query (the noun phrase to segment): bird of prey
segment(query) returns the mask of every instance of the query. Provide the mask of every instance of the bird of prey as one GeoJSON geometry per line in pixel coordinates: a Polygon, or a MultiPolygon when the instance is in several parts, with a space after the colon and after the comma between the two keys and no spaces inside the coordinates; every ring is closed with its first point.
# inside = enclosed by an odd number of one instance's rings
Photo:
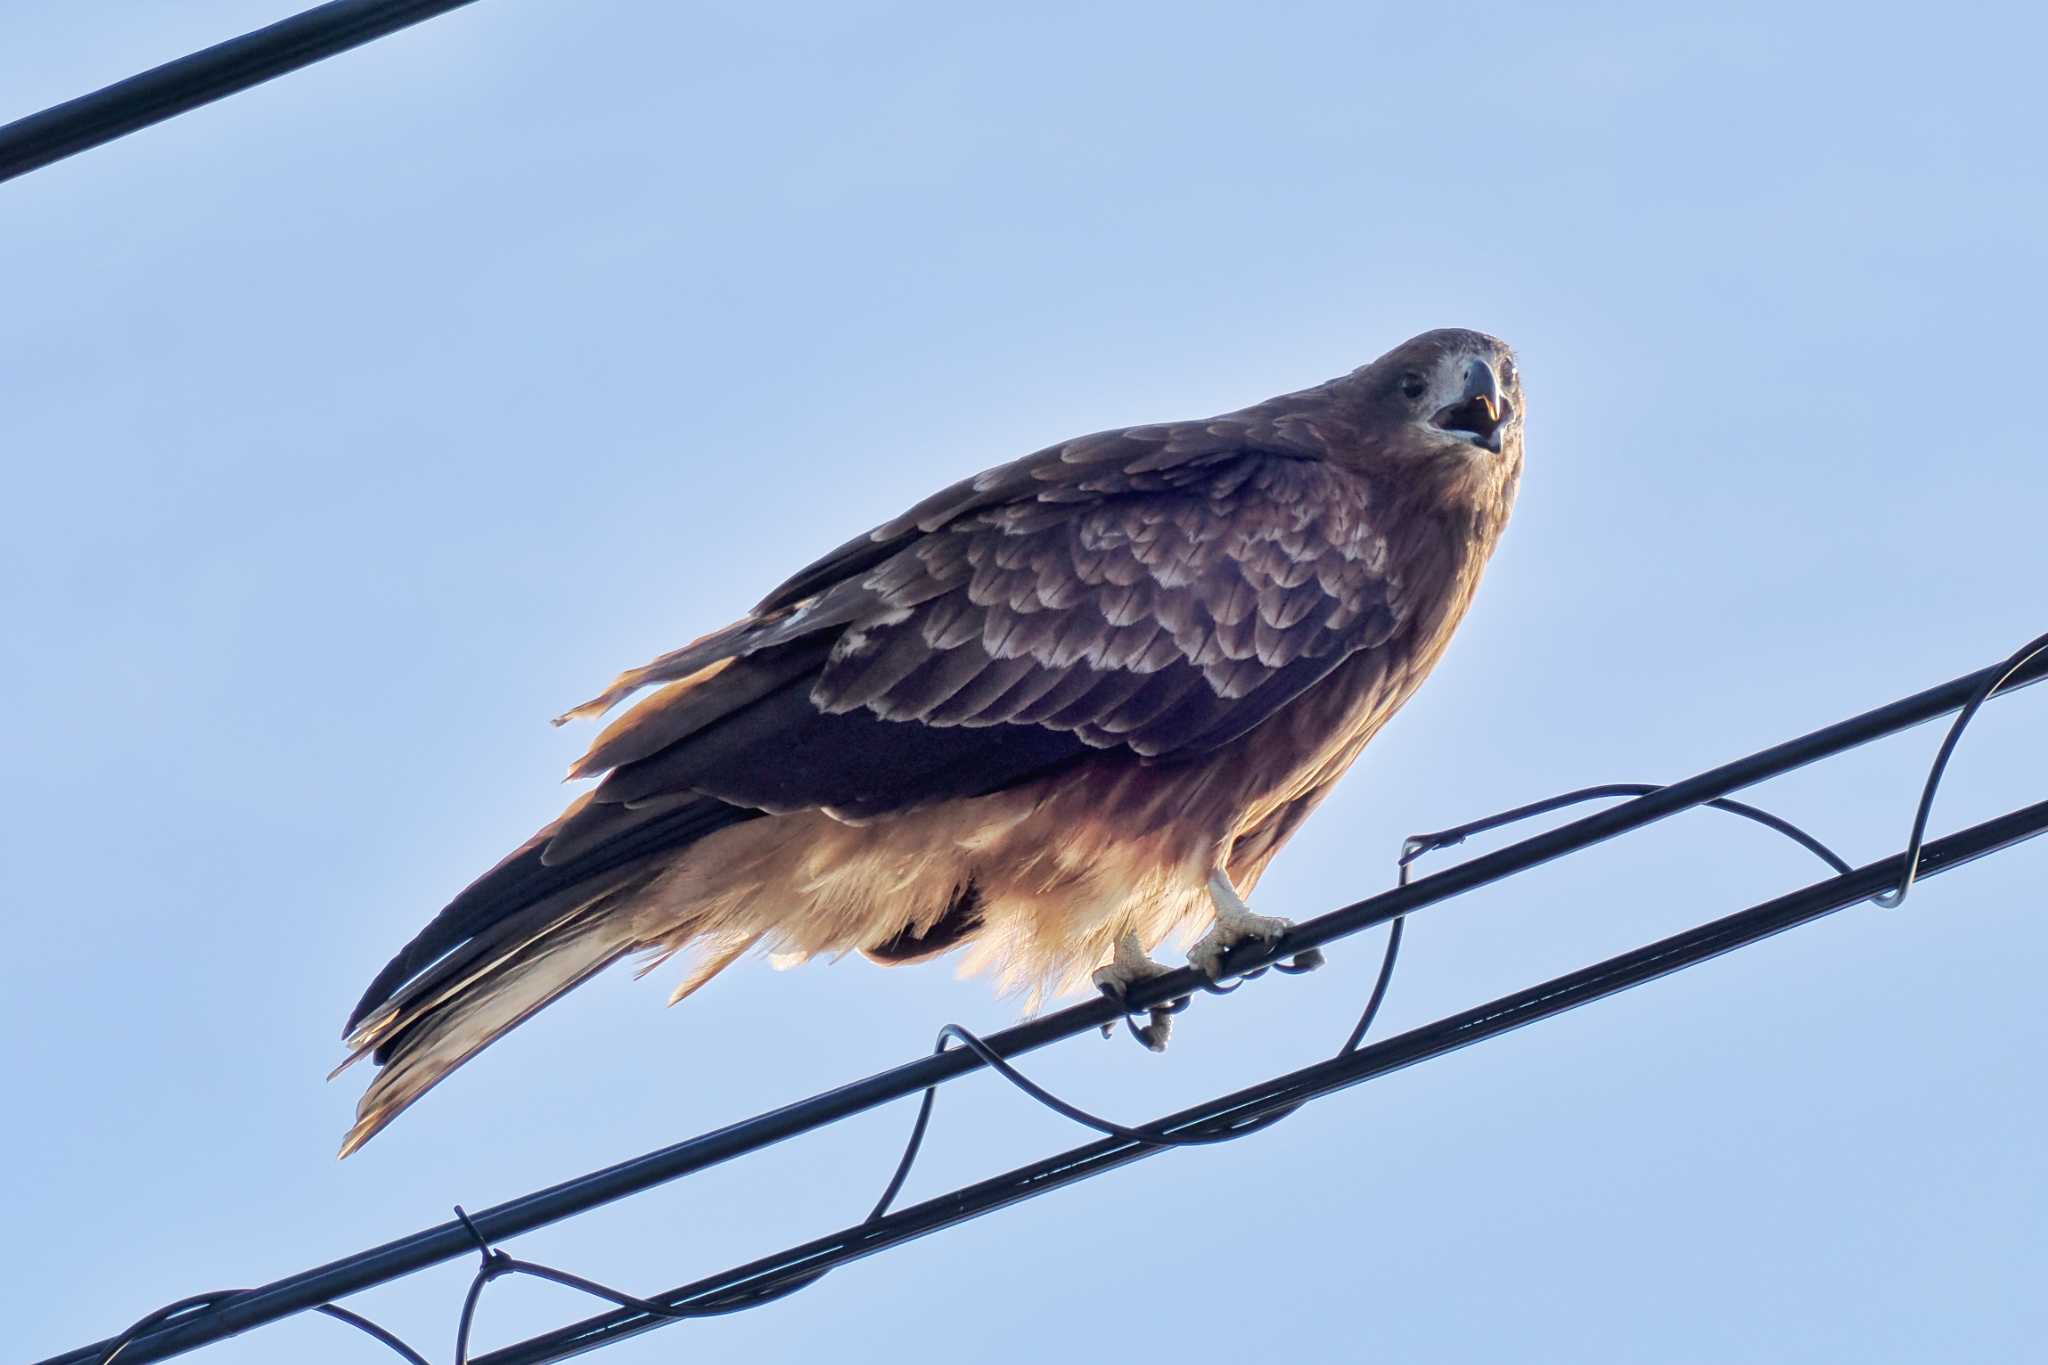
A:
{"type": "Polygon", "coordinates": [[[1115,994],[1164,969],[1148,956],[1168,935],[1205,929],[1188,958],[1214,977],[1235,943],[1281,936],[1288,921],[1253,914],[1243,899],[1293,832],[1440,659],[1508,519],[1522,468],[1524,405],[1512,351],[1490,335],[1450,328],[1421,335],[1342,377],[1214,418],[1102,432],[1063,442],[953,485],[802,569],[742,619],[631,671],[561,720],[600,714],[642,688],[658,688],[597,736],[570,776],[603,779],[446,906],[377,974],[344,1029],[351,1056],[380,1064],[342,1149],[350,1153],[462,1062],[560,995],[624,956],[694,955],[676,1001],[756,947],[787,961],[856,951],[887,965],[949,953],[1034,997],[1094,983],[1115,994]]]}

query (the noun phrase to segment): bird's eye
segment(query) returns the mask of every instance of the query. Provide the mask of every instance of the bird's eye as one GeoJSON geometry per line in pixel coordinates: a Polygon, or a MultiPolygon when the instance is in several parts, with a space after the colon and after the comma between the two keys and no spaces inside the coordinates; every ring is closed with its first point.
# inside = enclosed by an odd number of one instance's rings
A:
{"type": "Polygon", "coordinates": [[[1427,383],[1423,376],[1412,372],[1403,376],[1400,382],[1400,388],[1403,395],[1411,400],[1421,399],[1427,391],[1427,383]]]}
{"type": "Polygon", "coordinates": [[[1518,380],[1517,369],[1512,360],[1503,359],[1499,368],[1499,376],[1502,383],[1507,386],[1512,387],[1516,385],[1518,380]]]}

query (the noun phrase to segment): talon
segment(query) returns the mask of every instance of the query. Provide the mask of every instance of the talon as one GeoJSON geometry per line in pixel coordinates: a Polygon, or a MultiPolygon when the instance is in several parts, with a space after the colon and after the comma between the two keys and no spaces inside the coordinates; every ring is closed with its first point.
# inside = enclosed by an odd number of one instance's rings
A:
{"type": "Polygon", "coordinates": [[[1213,943],[1206,937],[1189,950],[1188,963],[1212,981],[1219,981],[1223,975],[1223,959],[1229,945],[1213,943]]]}
{"type": "MultiPolygon", "coordinates": [[[[1169,973],[1170,969],[1147,956],[1135,932],[1125,934],[1118,942],[1111,962],[1095,970],[1090,977],[1097,989],[1123,1006],[1133,985],[1169,973]]],[[[1152,1052],[1164,1052],[1171,1034],[1171,1004],[1149,1008],[1150,1021],[1142,1026],[1133,1026],[1134,1035],[1152,1052]]],[[[1113,1025],[1105,1024],[1102,1030],[1106,1039],[1113,1034],[1113,1025]]]]}
{"type": "Polygon", "coordinates": [[[1259,915],[1251,911],[1225,873],[1220,868],[1209,877],[1208,888],[1216,909],[1216,918],[1210,930],[1189,950],[1188,963],[1213,981],[1220,980],[1225,973],[1225,964],[1230,951],[1243,942],[1254,939],[1267,943],[1275,942],[1292,927],[1292,922],[1283,918],[1259,915]]]}
{"type": "Polygon", "coordinates": [[[1099,991],[1122,1003],[1127,996],[1129,986],[1134,983],[1118,970],[1113,963],[1096,969],[1090,978],[1099,991]]]}

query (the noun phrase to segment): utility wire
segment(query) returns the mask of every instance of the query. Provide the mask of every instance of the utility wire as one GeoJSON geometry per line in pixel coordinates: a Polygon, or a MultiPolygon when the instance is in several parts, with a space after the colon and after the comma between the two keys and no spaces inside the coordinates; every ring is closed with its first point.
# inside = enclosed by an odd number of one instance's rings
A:
{"type": "MultiPolygon", "coordinates": [[[[1314,1097],[1653,978],[1849,904],[1908,887],[1915,875],[1930,875],[2048,829],[2048,801],[1920,847],[1936,784],[1928,784],[1906,853],[1374,1046],[1344,1050],[1323,1063],[1135,1130],[1116,1125],[1101,1142],[1012,1174],[1028,1185],[1003,1188],[1004,1177],[892,1215],[882,1212],[901,1188],[908,1165],[901,1165],[875,1215],[831,1244],[806,1244],[799,1262],[754,1263],[708,1285],[676,1292],[711,1296],[667,1316],[733,1311],[800,1288],[834,1265],[1073,1179],[1098,1162],[1117,1165],[1180,1139],[1262,1119],[1314,1097]]],[[[1127,1002],[1097,999],[936,1054],[763,1115],[247,1292],[184,1301],[115,1338],[60,1356],[44,1365],[86,1365],[161,1359],[481,1248],[489,1278],[507,1271],[490,1244],[806,1132],[1067,1037],[1113,1024],[1128,1011],[1168,1005],[1192,995],[1207,979],[1183,968],[1135,987],[1127,1002]]],[[[1298,925],[1275,944],[1249,944],[1229,957],[1227,975],[1246,976],[1370,925],[1394,921],[1426,906],[1951,711],[1962,711],[1937,760],[1945,765],[1961,726],[1987,699],[2048,676],[2048,636],[2001,663],[1633,799],[1298,925]]],[[[1451,831],[1408,841],[1402,858],[1411,863],[1433,839],[1453,844],[1472,832],[1620,788],[1573,793],[1451,831]]],[[[1767,812],[1748,812],[1833,860],[1825,848],[1767,812]]],[[[514,1356],[500,1351],[488,1365],[561,1358],[559,1354],[514,1356]]],[[[621,1305],[653,1304],[597,1287],[621,1305]]]]}
{"type": "MultiPolygon", "coordinates": [[[[2048,645],[2046,635],[2022,647],[1999,668],[1987,671],[1956,718],[1933,762],[1904,852],[1859,874],[1839,855],[1804,830],[1767,810],[1721,797],[1702,804],[1761,824],[1801,844],[1839,875],[1778,900],[1424,1027],[1375,1052],[1436,1032],[1441,1044],[1397,1064],[1408,1065],[1703,961],[1856,903],[1855,885],[1877,885],[1870,903],[1897,906],[1923,871],[1929,875],[2039,833],[2048,822],[2048,801],[1986,823],[1923,853],[1924,835],[1935,791],[1964,729],[1984,702],[2048,645]],[[1444,1027],[1460,1020],[1471,1025],[1463,1036],[1444,1027]]],[[[858,1254],[852,1236],[875,1233],[906,1177],[928,1126],[937,1090],[926,1090],[908,1146],[881,1201],[865,1222],[839,1238],[792,1249],[781,1259],[800,1258],[805,1268],[796,1278],[776,1278],[785,1267],[772,1258],[753,1263],[755,1284],[729,1284],[717,1297],[706,1297],[718,1280],[683,1287],[655,1300],[640,1299],[532,1262],[516,1261],[482,1243],[485,1260],[465,1300],[456,1349],[456,1365],[536,1365],[578,1354],[669,1322],[756,1306],[806,1287],[858,1254]],[[576,1323],[471,1361],[467,1343],[482,1288],[497,1274],[517,1271],[582,1289],[625,1310],[576,1323]]],[[[1255,1111],[1176,1131],[1168,1118],[1135,1130],[1084,1111],[1037,1086],[965,1029],[948,1024],[938,1046],[956,1039],[1027,1096],[1080,1124],[1136,1146],[1127,1152],[1092,1144],[930,1202],[902,1215],[911,1221],[920,1210],[941,1209],[946,1217],[905,1234],[904,1242],[1124,1163],[1171,1147],[1236,1140],[1289,1117],[1312,1099],[1393,1069],[1375,1070],[1255,1111]]],[[[1400,884],[1407,885],[1414,862],[1426,853],[1462,843],[1467,837],[1592,800],[1651,794],[1658,786],[1630,783],[1580,789],[1406,841],[1398,862],[1400,884]]],[[[1404,920],[1396,917],[1369,1004],[1335,1060],[1343,1063],[1354,1054],[1385,998],[1404,920]]]]}
{"type": "Polygon", "coordinates": [[[164,64],[91,93],[0,126],[0,183],[468,4],[475,0],[333,0],[271,25],[164,64]]]}
{"type": "MultiPolygon", "coordinates": [[[[1099,1118],[1048,1093],[997,1056],[974,1034],[951,1024],[941,1031],[940,1046],[958,1041],[1035,1101],[1116,1140],[1083,1146],[885,1217],[928,1124],[934,1091],[926,1091],[909,1146],[881,1200],[865,1221],[851,1228],[658,1296],[641,1298],[557,1268],[516,1258],[490,1246],[459,1205],[454,1213],[483,1255],[460,1309],[454,1359],[458,1365],[537,1365],[582,1353],[670,1322],[743,1311],[800,1291],[838,1266],[1170,1148],[1232,1140],[1269,1127],[1316,1098],[1613,994],[1870,898],[1871,890],[1893,884],[1910,862],[1904,852],[1860,870],[1851,870],[1764,904],[1410,1031],[1359,1053],[1347,1045],[1334,1059],[1338,1066],[1309,1067],[1136,1128],[1099,1118]],[[483,1292],[495,1279],[514,1274],[543,1279],[610,1301],[622,1310],[572,1324],[471,1361],[469,1341],[483,1292]]],[[[1920,875],[1932,876],[2048,829],[2048,801],[2009,814],[1923,848],[1920,875]]],[[[178,1302],[137,1323],[100,1361],[111,1365],[138,1334],[154,1323],[215,1304],[227,1296],[215,1294],[178,1302]]],[[[379,1325],[331,1303],[319,1310],[361,1328],[412,1365],[425,1365],[424,1357],[379,1325]]],[[[1841,861],[1822,846],[1819,854],[1832,866],[1841,861]]],[[[1387,980],[1383,971],[1373,997],[1378,1001],[1387,980]]],[[[1539,804],[1554,809],[1567,797],[1539,804]]]]}
{"type": "MultiPolygon", "coordinates": [[[[1907,862],[1901,853],[1848,874],[1837,876],[1624,954],[1139,1126],[1131,1136],[1110,1136],[753,1262],[476,1358],[466,1365],[543,1365],[682,1319],[725,1310],[735,1301],[806,1284],[832,1268],[1154,1155],[1175,1144],[1263,1126],[1306,1102],[1491,1038],[1693,965],[1863,901],[1900,878],[1907,862]]],[[[2029,806],[1924,846],[1919,876],[1933,876],[2048,830],[2048,801],[2029,806]]]]}

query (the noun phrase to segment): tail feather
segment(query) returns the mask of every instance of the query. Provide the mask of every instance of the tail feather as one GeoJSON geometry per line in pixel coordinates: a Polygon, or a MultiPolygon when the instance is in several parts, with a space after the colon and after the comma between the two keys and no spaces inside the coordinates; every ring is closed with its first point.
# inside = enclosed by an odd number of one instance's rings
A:
{"type": "Polygon", "coordinates": [[[365,990],[344,1026],[344,1037],[354,1037],[372,1014],[393,1002],[407,984],[455,948],[524,905],[531,905],[559,887],[535,887],[534,882],[545,847],[562,824],[589,804],[592,793],[584,793],[556,821],[552,821],[461,892],[388,961],[365,990]]]}
{"type": "Polygon", "coordinates": [[[350,1040],[356,1049],[344,1067],[369,1051],[382,1066],[358,1103],[356,1122],[344,1139],[339,1155],[347,1157],[454,1069],[548,1003],[637,947],[627,916],[611,914],[612,894],[587,904],[539,932],[512,943],[488,961],[423,998],[382,1011],[350,1040]]]}
{"type": "Polygon", "coordinates": [[[591,898],[593,889],[619,874],[637,872],[716,830],[758,816],[759,812],[701,798],[678,808],[636,813],[611,804],[590,813],[609,822],[605,838],[592,838],[569,863],[545,862],[551,841],[590,806],[594,793],[586,793],[552,822],[458,895],[378,973],[352,1012],[343,1031],[352,1037],[422,981],[441,978],[452,962],[495,948],[501,941],[501,926],[541,904],[562,912],[564,898],[591,898]]]}
{"type": "Polygon", "coordinates": [[[759,814],[707,798],[641,813],[610,805],[595,836],[559,865],[544,861],[551,840],[591,802],[587,795],[450,902],[376,977],[344,1028],[349,1055],[334,1075],[366,1056],[381,1068],[358,1103],[357,1121],[342,1144],[343,1157],[355,1150],[455,1068],[549,1002],[635,949],[643,948],[629,904],[657,879],[677,852],[709,833],[759,814]]]}
{"type": "Polygon", "coordinates": [[[373,1061],[383,1065],[406,1031],[469,990],[486,989],[506,963],[580,916],[618,905],[622,898],[615,894],[646,879],[647,873],[629,869],[550,895],[509,914],[434,963],[431,969],[413,978],[352,1025],[344,1043],[355,1052],[373,1051],[373,1061]]]}

